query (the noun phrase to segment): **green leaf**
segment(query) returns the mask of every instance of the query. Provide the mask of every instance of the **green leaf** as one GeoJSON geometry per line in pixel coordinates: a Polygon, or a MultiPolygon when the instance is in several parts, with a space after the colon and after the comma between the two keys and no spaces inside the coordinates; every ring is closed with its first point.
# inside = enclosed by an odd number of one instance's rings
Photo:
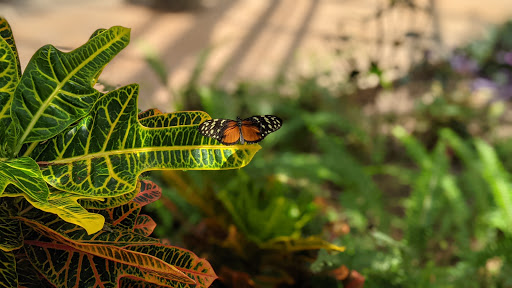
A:
{"type": "Polygon", "coordinates": [[[159,128],[175,126],[186,125],[198,125],[207,120],[212,118],[205,112],[201,111],[197,111],[177,112],[169,114],[161,114],[147,115],[151,112],[149,110],[138,115],[139,120],[140,124],[146,127],[151,128],[159,128]]]}
{"type": "MultiPolygon", "coordinates": [[[[23,244],[23,240],[20,223],[19,221],[10,217],[7,207],[2,207],[0,210],[0,250],[8,252],[17,249],[21,248],[23,244]]],[[[7,204],[6,202],[2,202],[2,205],[7,204]]]]}
{"type": "Polygon", "coordinates": [[[18,279],[16,271],[16,260],[13,252],[7,252],[0,250],[0,287],[12,288],[13,287],[18,287],[18,279]]]}
{"type": "Polygon", "coordinates": [[[105,220],[103,216],[98,214],[89,212],[78,203],[78,199],[83,198],[83,196],[60,192],[49,195],[48,203],[35,203],[27,199],[33,206],[44,211],[56,214],[65,221],[81,226],[90,234],[96,233],[98,231],[103,227],[105,220]]]}
{"type": "Polygon", "coordinates": [[[111,208],[118,207],[132,201],[136,203],[141,207],[153,202],[157,200],[161,197],[161,188],[154,183],[148,180],[139,180],[136,188],[132,192],[121,195],[121,196],[105,198],[100,200],[86,199],[80,200],[81,205],[88,209],[106,209],[111,208]]]}
{"type": "MultiPolygon", "coordinates": [[[[148,128],[139,123],[137,116],[137,107],[138,85],[133,84],[113,91],[105,95],[97,101],[89,116],[85,117],[75,126],[64,131],[32,151],[31,157],[49,164],[42,171],[44,179],[51,185],[59,189],[80,195],[107,197],[115,197],[132,191],[136,188],[137,178],[144,171],[159,169],[178,169],[182,170],[193,169],[231,169],[243,167],[248,164],[254,155],[261,147],[257,145],[239,145],[225,146],[213,139],[200,135],[195,124],[182,125],[157,128],[148,128]]],[[[174,118],[170,114],[162,117],[174,118]]],[[[198,112],[189,112],[196,116],[198,112]]],[[[199,119],[195,116],[187,119],[199,119]]]]}
{"type": "Polygon", "coordinates": [[[64,53],[50,45],[46,45],[37,51],[28,64],[16,90],[12,107],[13,115],[20,129],[20,137],[16,152],[20,151],[22,143],[44,140],[48,139],[62,131],[70,125],[88,114],[91,108],[101,93],[94,89],[93,86],[99,71],[119,52],[129,43],[130,29],[116,26],[98,34],[82,46],[68,53],[64,53]]]}
{"type": "Polygon", "coordinates": [[[3,127],[0,130],[0,157],[9,157],[13,155],[13,151],[16,144],[17,137],[15,128],[10,126],[12,122],[11,115],[11,106],[15,91],[19,81],[19,61],[11,46],[5,39],[3,33],[11,30],[2,25],[4,24],[8,25],[5,19],[0,19],[0,34],[3,38],[0,38],[0,127],[3,127]]]}
{"type": "Polygon", "coordinates": [[[132,200],[139,192],[141,188],[139,187],[141,183],[140,184],[140,180],[138,184],[134,190],[130,192],[116,197],[112,197],[97,199],[86,198],[84,199],[80,199],[79,202],[84,208],[89,209],[107,209],[120,206],[125,204],[132,200]]]}
{"type": "Polygon", "coordinates": [[[19,79],[21,76],[21,67],[19,59],[19,57],[11,28],[9,24],[6,19],[0,16],[0,36],[9,46],[14,56],[13,60],[15,61],[15,64],[17,72],[17,78],[19,79]]]}
{"type": "Polygon", "coordinates": [[[155,108],[152,108],[145,111],[139,113],[138,115],[138,119],[141,120],[145,118],[146,118],[154,116],[163,114],[159,109],[155,108]]]}
{"type": "Polygon", "coordinates": [[[23,157],[0,162],[0,194],[2,194],[7,186],[7,185],[11,184],[18,188],[31,199],[36,202],[47,202],[49,191],[45,181],[44,180],[37,164],[34,160],[28,157],[23,157]]]}
{"type": "Polygon", "coordinates": [[[496,205],[499,209],[501,215],[500,219],[502,224],[500,228],[506,233],[510,235],[512,234],[512,182],[509,175],[504,168],[493,147],[481,140],[476,140],[475,145],[482,162],[482,173],[484,178],[487,182],[491,189],[496,205]]]}
{"type": "Polygon", "coordinates": [[[79,205],[77,201],[84,196],[82,196],[64,192],[50,193],[47,202],[43,202],[35,201],[14,187],[8,187],[9,189],[5,191],[8,196],[11,197],[23,196],[25,198],[24,207],[17,210],[25,212],[32,210],[42,210],[57,215],[62,219],[68,222],[81,226],[90,234],[94,233],[102,229],[105,221],[104,216],[94,213],[90,213],[80,205],[79,205]],[[27,203],[27,200],[31,205],[30,207],[27,203]]]}

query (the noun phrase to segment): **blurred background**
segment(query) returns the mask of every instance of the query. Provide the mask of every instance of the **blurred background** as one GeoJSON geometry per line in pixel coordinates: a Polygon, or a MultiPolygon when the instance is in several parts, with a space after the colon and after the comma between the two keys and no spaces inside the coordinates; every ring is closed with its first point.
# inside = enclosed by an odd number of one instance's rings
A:
{"type": "Polygon", "coordinates": [[[37,48],[50,43],[67,52],[82,45],[96,29],[120,25],[132,28],[131,44],[104,69],[99,82],[107,90],[133,83],[140,83],[139,107],[143,110],[154,107],[166,112],[181,110],[204,110],[214,118],[274,114],[284,119],[284,126],[261,142],[263,148],[245,169],[226,171],[170,171],[150,173],[163,188],[164,198],[147,209],[158,225],[154,235],[208,258],[220,278],[212,286],[218,287],[512,287],[512,114],[508,112],[512,90],[512,15],[509,0],[466,1],[412,0],[147,0],[77,1],[52,0],[2,0],[0,10],[12,26],[23,68],[37,48]]]}

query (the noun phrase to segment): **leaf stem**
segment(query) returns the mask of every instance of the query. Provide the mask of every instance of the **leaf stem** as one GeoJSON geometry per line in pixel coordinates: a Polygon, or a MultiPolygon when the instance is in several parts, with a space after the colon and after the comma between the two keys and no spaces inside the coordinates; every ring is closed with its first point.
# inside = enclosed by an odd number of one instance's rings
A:
{"type": "MultiPolygon", "coordinates": [[[[35,148],[39,143],[38,141],[31,143],[29,147],[27,149],[23,155],[24,156],[29,156],[30,154],[35,148]]],[[[19,151],[19,150],[15,153],[17,154],[19,151]]]]}

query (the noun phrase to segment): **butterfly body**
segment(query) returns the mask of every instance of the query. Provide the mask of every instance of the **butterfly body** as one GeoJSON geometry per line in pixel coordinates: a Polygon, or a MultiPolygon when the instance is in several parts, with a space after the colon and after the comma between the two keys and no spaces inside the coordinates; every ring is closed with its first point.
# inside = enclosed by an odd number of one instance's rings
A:
{"type": "Polygon", "coordinates": [[[203,135],[215,139],[225,145],[232,145],[239,142],[242,144],[248,143],[250,144],[259,142],[265,138],[269,134],[279,129],[282,125],[282,121],[279,117],[271,115],[265,115],[263,116],[254,116],[244,119],[239,118],[238,116],[236,120],[222,119],[213,119],[205,121],[199,125],[198,131],[203,135]]]}

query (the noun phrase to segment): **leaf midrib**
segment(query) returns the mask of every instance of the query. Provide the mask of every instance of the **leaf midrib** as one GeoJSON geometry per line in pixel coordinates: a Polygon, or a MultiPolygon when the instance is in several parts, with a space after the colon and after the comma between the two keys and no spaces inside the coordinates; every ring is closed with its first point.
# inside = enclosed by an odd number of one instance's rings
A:
{"type": "Polygon", "coordinates": [[[191,151],[189,150],[209,149],[236,150],[259,150],[261,146],[257,145],[234,145],[230,146],[210,145],[196,145],[192,146],[168,146],[160,147],[138,148],[132,148],[120,150],[115,150],[92,153],[85,155],[78,156],[61,159],[52,161],[48,161],[48,165],[65,164],[72,162],[91,159],[96,158],[100,158],[115,155],[126,154],[130,154],[142,152],[150,152],[167,151],[184,150],[191,151]]]}
{"type": "MultiPolygon", "coordinates": [[[[99,49],[88,57],[83,61],[64,78],[57,86],[49,97],[45,101],[41,107],[36,113],[25,130],[18,143],[17,149],[15,154],[17,154],[25,140],[43,113],[60,90],[77,72],[91,61],[86,60],[92,59],[104,51],[111,47],[111,43],[114,43],[120,39],[128,33],[126,32],[120,33],[100,49],[99,49]]],[[[63,53],[64,57],[68,55],[68,53],[63,53]]]]}

